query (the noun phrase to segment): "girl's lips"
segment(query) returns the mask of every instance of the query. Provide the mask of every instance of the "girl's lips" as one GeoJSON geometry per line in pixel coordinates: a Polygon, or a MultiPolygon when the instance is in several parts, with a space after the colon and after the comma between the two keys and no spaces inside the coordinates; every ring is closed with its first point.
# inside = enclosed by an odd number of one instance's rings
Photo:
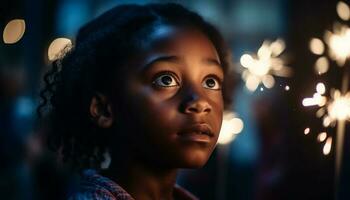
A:
{"type": "Polygon", "coordinates": [[[205,143],[209,143],[214,135],[214,134],[211,129],[211,128],[208,124],[204,123],[199,123],[197,124],[196,124],[186,128],[178,134],[181,139],[187,141],[198,142],[205,143]]]}

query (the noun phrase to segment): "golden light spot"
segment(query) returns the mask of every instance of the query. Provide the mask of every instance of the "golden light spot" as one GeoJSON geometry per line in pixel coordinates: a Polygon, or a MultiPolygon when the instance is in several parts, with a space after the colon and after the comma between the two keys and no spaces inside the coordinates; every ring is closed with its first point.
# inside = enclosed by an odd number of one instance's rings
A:
{"type": "Polygon", "coordinates": [[[322,55],[324,53],[324,49],[325,49],[323,42],[320,39],[316,38],[312,38],[310,41],[309,47],[310,47],[311,52],[317,55],[322,55]]]}
{"type": "Polygon", "coordinates": [[[305,128],[304,133],[306,135],[310,133],[310,128],[305,128]]]}
{"type": "Polygon", "coordinates": [[[227,144],[231,142],[236,136],[238,134],[243,130],[244,125],[243,121],[239,118],[235,117],[235,116],[233,112],[224,112],[223,120],[222,124],[218,141],[219,144],[227,144]]]}
{"type": "Polygon", "coordinates": [[[277,40],[271,43],[270,47],[272,56],[277,56],[281,54],[284,50],[285,48],[285,44],[283,40],[281,39],[277,39],[277,40]]]}
{"type": "Polygon", "coordinates": [[[345,3],[341,1],[339,3],[338,1],[336,8],[338,16],[343,20],[346,21],[350,19],[350,10],[349,6],[345,3]]]}
{"type": "Polygon", "coordinates": [[[255,76],[248,76],[247,80],[246,81],[246,88],[247,86],[248,90],[253,91],[255,91],[258,86],[260,82],[260,80],[255,76]]]}
{"type": "Polygon", "coordinates": [[[57,38],[51,43],[48,49],[48,59],[51,61],[53,61],[57,59],[61,56],[62,52],[67,46],[71,46],[72,44],[71,40],[66,38],[57,38]]]}
{"type": "Polygon", "coordinates": [[[321,95],[325,93],[326,89],[324,84],[323,83],[319,83],[316,85],[316,89],[317,93],[321,94],[321,95]]]}
{"type": "Polygon", "coordinates": [[[287,91],[291,90],[290,89],[290,88],[287,84],[284,89],[287,91]]]}
{"type": "Polygon", "coordinates": [[[22,19],[13,19],[15,20],[11,20],[5,27],[3,33],[3,40],[5,44],[13,44],[17,42],[23,37],[25,30],[25,21],[22,19]]]}
{"type": "MultiPolygon", "coordinates": [[[[278,38],[275,42],[264,41],[262,45],[258,50],[256,54],[245,54],[241,56],[240,60],[240,64],[245,68],[242,73],[242,78],[246,83],[246,87],[251,91],[255,91],[261,83],[267,88],[271,88],[274,86],[275,82],[274,76],[288,77],[291,73],[291,69],[285,66],[283,59],[278,56],[284,51],[285,47],[284,41],[278,38]]],[[[260,90],[264,90],[261,87],[260,90]]]]}
{"type": "Polygon", "coordinates": [[[327,58],[323,56],[323,57],[318,58],[315,64],[315,71],[319,74],[323,74],[327,72],[329,68],[329,63],[327,58]]]}
{"type": "Polygon", "coordinates": [[[332,122],[330,117],[326,116],[323,118],[323,122],[322,122],[324,127],[328,127],[331,123],[332,122]]]}
{"type": "Polygon", "coordinates": [[[268,74],[269,75],[267,75],[262,78],[262,82],[266,88],[272,88],[274,86],[275,82],[274,78],[272,77],[274,76],[272,76],[268,74]]]}
{"type": "Polygon", "coordinates": [[[323,153],[324,155],[328,155],[330,153],[332,145],[332,139],[333,138],[329,137],[326,142],[323,148],[323,153]]]}
{"type": "Polygon", "coordinates": [[[319,134],[317,138],[318,141],[321,142],[325,141],[325,140],[327,137],[327,133],[326,132],[323,132],[319,133],[319,134]]]}
{"type": "Polygon", "coordinates": [[[343,96],[339,90],[335,90],[333,94],[333,100],[331,101],[327,107],[328,115],[331,119],[331,121],[338,120],[346,120],[350,118],[350,92],[343,96]]]}
{"type": "Polygon", "coordinates": [[[249,54],[245,54],[241,56],[240,61],[241,65],[246,68],[247,68],[253,64],[253,59],[249,54]]]}
{"type": "Polygon", "coordinates": [[[317,93],[314,93],[313,97],[311,98],[304,98],[302,102],[303,106],[307,107],[310,106],[316,106],[316,105],[320,107],[326,104],[327,100],[326,97],[323,96],[317,93]]]}
{"type": "Polygon", "coordinates": [[[348,26],[335,24],[334,31],[334,33],[330,32],[329,31],[325,33],[325,40],[328,45],[329,49],[329,55],[332,59],[336,61],[339,66],[343,66],[344,65],[346,60],[350,55],[350,30],[348,26]]]}

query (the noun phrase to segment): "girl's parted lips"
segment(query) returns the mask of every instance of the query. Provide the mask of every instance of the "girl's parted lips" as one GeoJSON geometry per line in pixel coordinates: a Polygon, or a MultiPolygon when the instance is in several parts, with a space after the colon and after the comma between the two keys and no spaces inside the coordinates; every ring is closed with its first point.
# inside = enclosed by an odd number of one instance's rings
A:
{"type": "Polygon", "coordinates": [[[208,123],[202,122],[198,122],[200,123],[194,123],[194,124],[187,127],[186,127],[179,132],[179,135],[194,133],[202,134],[207,135],[211,137],[215,136],[212,130],[212,129],[208,123]]]}

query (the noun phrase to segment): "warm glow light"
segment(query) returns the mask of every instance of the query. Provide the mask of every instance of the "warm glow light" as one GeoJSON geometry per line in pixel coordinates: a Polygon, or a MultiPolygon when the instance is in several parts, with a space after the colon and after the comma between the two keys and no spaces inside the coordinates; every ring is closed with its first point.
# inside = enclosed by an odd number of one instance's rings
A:
{"type": "Polygon", "coordinates": [[[327,98],[324,96],[321,95],[324,94],[326,90],[326,88],[324,84],[322,83],[318,83],[316,87],[316,94],[315,92],[312,98],[304,98],[302,102],[303,106],[307,107],[308,106],[316,106],[316,105],[320,107],[324,106],[327,102],[327,98]]]}
{"type": "Polygon", "coordinates": [[[23,37],[25,30],[25,21],[22,19],[13,19],[15,20],[11,20],[5,27],[3,33],[3,40],[5,44],[13,44],[17,42],[23,37]]]}
{"type": "Polygon", "coordinates": [[[242,120],[236,117],[235,117],[234,113],[230,112],[225,112],[224,115],[219,137],[218,142],[220,144],[227,144],[231,142],[235,137],[238,134],[243,130],[244,124],[242,120]]]}
{"type": "Polygon", "coordinates": [[[330,117],[326,116],[323,118],[323,126],[326,127],[330,126],[331,122],[332,122],[330,117]]]}
{"type": "MultiPolygon", "coordinates": [[[[336,139],[336,156],[335,161],[336,165],[335,169],[336,183],[336,187],[339,183],[339,180],[341,168],[343,147],[344,135],[346,132],[346,122],[350,120],[350,92],[348,91],[349,83],[349,73],[347,69],[344,69],[345,74],[343,76],[341,90],[331,89],[330,92],[330,97],[323,96],[326,92],[326,86],[322,83],[318,83],[316,87],[316,92],[312,98],[304,98],[302,102],[304,106],[314,106],[316,105],[320,107],[316,113],[317,118],[322,118],[322,123],[324,127],[333,127],[337,126],[336,139]]],[[[325,31],[323,40],[316,38],[312,38],[309,45],[311,52],[317,55],[323,55],[326,47],[328,51],[328,55],[320,57],[317,60],[314,67],[316,72],[320,75],[327,72],[330,66],[329,59],[334,60],[338,66],[342,67],[346,64],[349,68],[348,59],[350,56],[350,29],[348,25],[344,23],[334,22],[332,31],[325,31]]],[[[345,2],[341,1],[337,3],[336,10],[338,15],[342,20],[347,21],[350,19],[350,7],[345,2]]],[[[326,141],[323,148],[323,154],[327,156],[330,152],[332,147],[332,138],[327,136],[327,132],[322,132],[317,136],[318,141],[322,142],[326,141]]]]}
{"type": "Polygon", "coordinates": [[[277,40],[271,43],[270,48],[272,56],[274,57],[278,56],[283,52],[285,48],[285,44],[283,40],[281,39],[277,39],[277,40]]]}
{"type": "Polygon", "coordinates": [[[246,68],[247,68],[253,64],[253,59],[249,54],[245,54],[241,56],[240,61],[241,65],[246,68]]]}
{"type": "Polygon", "coordinates": [[[345,120],[350,119],[350,92],[345,95],[341,95],[340,91],[338,90],[336,90],[333,94],[333,101],[331,101],[327,107],[328,115],[330,117],[331,121],[338,120],[345,120]]]}
{"type": "Polygon", "coordinates": [[[329,54],[332,59],[336,61],[339,66],[343,66],[344,65],[346,60],[350,55],[350,28],[344,25],[337,25],[336,23],[334,33],[330,32],[326,32],[325,36],[325,40],[329,47],[329,54]]]}
{"type": "Polygon", "coordinates": [[[304,98],[302,102],[303,106],[317,106],[322,107],[316,112],[316,116],[320,118],[323,117],[323,126],[326,127],[335,125],[336,121],[341,120],[350,120],[350,91],[343,96],[339,90],[332,90],[330,99],[328,99],[324,96],[321,95],[325,93],[326,89],[325,85],[322,83],[318,83],[316,87],[317,93],[314,93],[313,98],[304,98]]]}
{"type": "Polygon", "coordinates": [[[319,142],[321,142],[325,141],[325,140],[327,137],[327,133],[326,132],[323,132],[319,133],[319,134],[317,138],[319,142]]]}
{"type": "Polygon", "coordinates": [[[319,83],[316,85],[316,89],[317,93],[319,93],[321,95],[325,93],[326,89],[324,84],[323,83],[319,83]]]}
{"type": "Polygon", "coordinates": [[[303,106],[307,107],[309,106],[313,106],[317,105],[321,107],[321,106],[325,105],[327,101],[326,97],[322,96],[317,93],[316,92],[312,98],[304,98],[302,102],[303,106]]]}
{"type": "Polygon", "coordinates": [[[305,128],[304,133],[306,135],[310,133],[310,128],[305,128]]]}
{"type": "Polygon", "coordinates": [[[318,58],[315,64],[315,70],[318,74],[322,74],[327,72],[329,68],[329,62],[327,58],[323,56],[323,57],[318,58]]]}
{"type": "Polygon", "coordinates": [[[70,39],[64,38],[57,38],[51,43],[48,49],[48,57],[50,61],[53,61],[57,59],[61,56],[63,50],[67,47],[71,47],[72,43],[70,39]]]}
{"type": "Polygon", "coordinates": [[[246,83],[246,87],[251,91],[255,91],[261,83],[267,88],[271,88],[274,86],[275,82],[273,75],[278,76],[283,76],[285,77],[290,75],[291,71],[288,67],[285,67],[282,59],[278,57],[284,51],[285,47],[283,40],[279,39],[273,42],[264,41],[262,45],[258,50],[257,54],[253,55],[245,54],[241,56],[240,61],[241,64],[245,69],[242,74],[242,78],[246,83]]]}
{"type": "Polygon", "coordinates": [[[272,88],[274,86],[275,82],[274,78],[272,77],[274,76],[268,75],[267,75],[263,77],[262,80],[263,85],[267,88],[272,88]]]}
{"type": "MultiPolygon", "coordinates": [[[[259,76],[263,76],[267,74],[269,72],[270,68],[270,64],[271,64],[269,60],[255,60],[254,59],[253,66],[249,67],[249,71],[253,74],[259,77],[259,76]]],[[[265,56],[264,54],[263,56],[265,56]]]]}
{"type": "Polygon", "coordinates": [[[330,136],[326,141],[326,142],[323,148],[323,153],[324,155],[328,155],[330,153],[332,145],[332,139],[330,136]]]}
{"type": "Polygon", "coordinates": [[[338,3],[336,8],[338,16],[343,20],[346,21],[350,19],[350,10],[349,6],[345,3],[341,1],[339,2],[338,3]]]}
{"type": "Polygon", "coordinates": [[[320,39],[316,38],[312,38],[309,45],[310,47],[311,52],[317,55],[320,55],[324,53],[324,49],[325,49],[323,42],[320,39]]]}
{"type": "Polygon", "coordinates": [[[285,87],[286,92],[287,91],[291,90],[290,89],[290,88],[287,84],[285,87]]]}
{"type": "Polygon", "coordinates": [[[243,129],[244,126],[243,121],[239,118],[233,118],[230,123],[232,124],[232,133],[236,134],[240,133],[243,129]]]}
{"type": "Polygon", "coordinates": [[[260,83],[260,79],[256,78],[258,77],[252,76],[248,76],[246,80],[246,87],[251,91],[255,91],[258,86],[260,83]]]}

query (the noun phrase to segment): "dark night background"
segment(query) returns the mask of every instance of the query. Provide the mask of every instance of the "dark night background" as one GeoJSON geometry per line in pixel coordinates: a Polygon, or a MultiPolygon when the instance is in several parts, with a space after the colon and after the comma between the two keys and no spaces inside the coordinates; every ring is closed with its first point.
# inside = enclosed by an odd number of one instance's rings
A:
{"type": "MultiPolygon", "coordinates": [[[[315,108],[301,106],[302,99],[313,94],[317,82],[324,82],[326,86],[340,88],[343,69],[336,66],[334,62],[330,62],[330,70],[324,75],[315,75],[313,67],[317,57],[309,51],[309,42],[312,37],[322,37],[325,30],[331,30],[334,21],[340,21],[336,13],[337,0],[223,0],[219,1],[205,0],[172,1],[92,0],[10,0],[5,0],[0,3],[0,26],[1,34],[8,21],[18,18],[26,21],[26,30],[22,39],[14,44],[0,43],[0,199],[60,199],[63,191],[69,190],[69,172],[62,166],[55,164],[53,155],[45,148],[43,135],[35,129],[35,109],[39,101],[38,96],[42,74],[50,68],[47,53],[48,46],[55,38],[65,37],[73,40],[79,27],[99,14],[115,5],[128,3],[177,2],[198,13],[218,27],[231,47],[236,68],[240,68],[239,59],[244,52],[255,52],[265,39],[274,40],[281,37],[286,43],[285,57],[287,64],[294,72],[290,78],[276,78],[276,84],[272,89],[258,90],[253,93],[247,91],[242,80],[237,81],[234,94],[234,110],[244,123],[244,128],[231,144],[217,148],[207,165],[201,170],[184,170],[179,177],[179,183],[202,199],[267,200],[294,199],[307,200],[313,199],[326,200],[335,199],[334,143],[330,155],[322,155],[323,144],[317,141],[317,133],[325,130],[335,138],[335,128],[323,129],[321,120],[315,117],[315,108]],[[312,133],[304,135],[305,127],[310,127],[312,133]],[[291,86],[289,91],[283,90],[286,85],[291,86]]],[[[341,180],[338,188],[338,199],[350,199],[350,153],[349,122],[347,124],[341,180]]]]}

